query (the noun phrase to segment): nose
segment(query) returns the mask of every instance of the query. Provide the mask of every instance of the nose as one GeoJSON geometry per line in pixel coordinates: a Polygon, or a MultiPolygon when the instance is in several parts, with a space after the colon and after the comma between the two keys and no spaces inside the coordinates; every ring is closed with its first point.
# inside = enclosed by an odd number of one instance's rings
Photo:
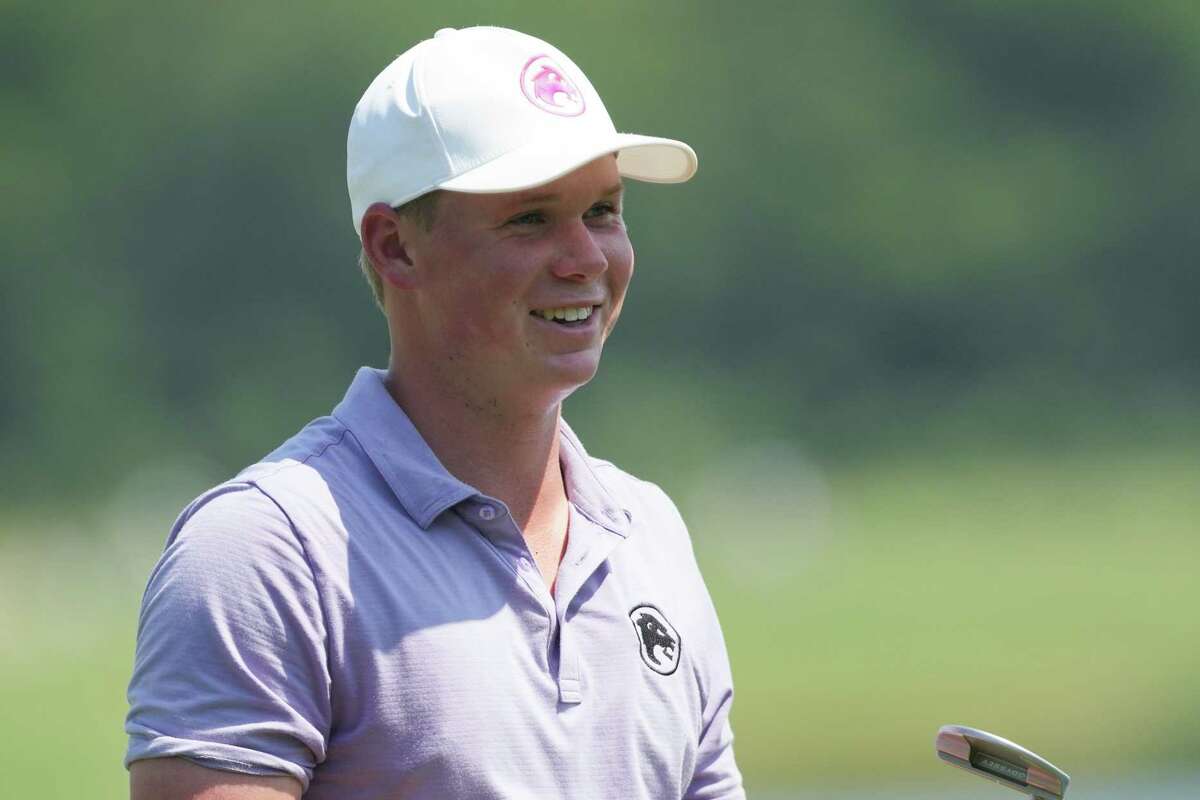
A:
{"type": "Polygon", "coordinates": [[[568,280],[585,281],[601,275],[608,267],[608,258],[597,242],[595,234],[583,220],[577,220],[562,228],[552,269],[554,276],[568,280]]]}

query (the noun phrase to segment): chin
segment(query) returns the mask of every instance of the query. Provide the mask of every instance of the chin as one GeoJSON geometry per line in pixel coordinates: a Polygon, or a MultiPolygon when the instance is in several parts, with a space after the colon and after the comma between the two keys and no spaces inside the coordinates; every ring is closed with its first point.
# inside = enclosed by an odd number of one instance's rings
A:
{"type": "Polygon", "coordinates": [[[593,379],[599,368],[599,355],[594,353],[577,353],[568,355],[556,356],[544,365],[540,383],[562,398],[564,398],[593,379]]]}

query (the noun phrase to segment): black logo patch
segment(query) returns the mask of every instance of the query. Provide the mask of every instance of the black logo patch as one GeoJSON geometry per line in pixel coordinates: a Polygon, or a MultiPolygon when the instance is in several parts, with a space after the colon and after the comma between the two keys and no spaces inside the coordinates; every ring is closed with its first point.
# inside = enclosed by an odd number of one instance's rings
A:
{"type": "Polygon", "coordinates": [[[629,617],[637,634],[642,661],[652,670],[663,675],[669,675],[675,672],[679,663],[681,651],[681,641],[678,633],[657,608],[648,604],[642,604],[630,610],[629,617]]]}

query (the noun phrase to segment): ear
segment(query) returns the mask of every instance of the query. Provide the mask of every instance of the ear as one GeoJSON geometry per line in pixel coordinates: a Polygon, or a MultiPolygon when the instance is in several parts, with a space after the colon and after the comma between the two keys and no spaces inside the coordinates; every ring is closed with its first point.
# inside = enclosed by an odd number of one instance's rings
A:
{"type": "Polygon", "coordinates": [[[377,202],[368,207],[364,214],[360,229],[363,249],[376,272],[385,284],[401,289],[412,289],[414,284],[414,265],[410,252],[411,244],[410,239],[414,232],[414,227],[410,221],[403,219],[387,203],[377,202]]]}

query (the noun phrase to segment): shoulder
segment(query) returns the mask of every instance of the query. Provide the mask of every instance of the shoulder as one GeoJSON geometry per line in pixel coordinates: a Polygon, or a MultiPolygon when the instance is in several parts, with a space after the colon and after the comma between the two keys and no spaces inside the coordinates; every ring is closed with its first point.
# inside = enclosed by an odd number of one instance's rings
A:
{"type": "Polygon", "coordinates": [[[186,506],[174,524],[167,542],[166,553],[186,552],[190,558],[205,557],[229,564],[233,555],[298,559],[306,558],[294,527],[299,508],[296,499],[303,499],[305,506],[320,506],[322,497],[329,497],[329,483],[346,471],[338,460],[354,461],[340,452],[347,447],[348,431],[337,419],[326,417],[313,421],[258,462],[245,468],[232,478],[205,491],[186,506]]]}
{"type": "Polygon", "coordinates": [[[348,427],[336,417],[326,416],[315,419],[256,463],[243,470],[235,480],[259,485],[268,481],[284,485],[291,480],[302,482],[314,473],[333,479],[360,463],[366,456],[348,427]]]}
{"type": "Polygon", "coordinates": [[[378,483],[377,472],[369,456],[348,427],[334,416],[317,418],[257,462],[240,471],[227,485],[253,489],[262,497],[254,502],[265,500],[275,505],[276,511],[293,526],[308,530],[327,528],[339,529],[340,507],[351,498],[360,503],[362,493],[378,483]]]}
{"type": "Polygon", "coordinates": [[[655,483],[640,478],[622,469],[609,460],[596,457],[589,453],[578,436],[564,420],[560,420],[560,429],[563,445],[569,449],[572,458],[582,460],[591,475],[615,503],[622,508],[635,526],[639,525],[638,521],[647,522],[655,527],[669,526],[687,538],[686,528],[675,504],[662,488],[655,483]]]}
{"type": "Polygon", "coordinates": [[[288,574],[291,581],[308,578],[308,559],[287,515],[275,501],[252,484],[232,481],[213,488],[196,499],[181,514],[172,528],[163,552],[150,578],[150,588],[187,587],[186,594],[238,589],[272,575],[288,574]]]}
{"type": "MultiPolygon", "coordinates": [[[[635,528],[648,526],[660,529],[665,526],[687,538],[686,528],[676,505],[661,487],[650,481],[642,479],[618,467],[611,461],[591,455],[565,420],[560,420],[561,440],[565,456],[571,465],[569,469],[582,462],[586,469],[579,469],[580,476],[590,473],[589,478],[597,483],[607,497],[606,506],[614,504],[624,510],[635,528]]],[[[585,486],[591,481],[586,478],[581,481],[585,486]]]]}
{"type": "Polygon", "coordinates": [[[700,581],[699,570],[689,529],[678,507],[669,495],[656,483],[635,476],[608,461],[588,456],[593,473],[615,501],[624,511],[628,519],[630,540],[634,543],[633,550],[652,558],[659,563],[667,563],[676,565],[678,579],[700,581]]]}
{"type": "Polygon", "coordinates": [[[677,506],[665,491],[656,483],[638,477],[622,469],[609,461],[588,455],[586,460],[596,476],[617,501],[633,513],[640,512],[661,521],[669,521],[673,524],[683,526],[683,519],[677,506]]]}

